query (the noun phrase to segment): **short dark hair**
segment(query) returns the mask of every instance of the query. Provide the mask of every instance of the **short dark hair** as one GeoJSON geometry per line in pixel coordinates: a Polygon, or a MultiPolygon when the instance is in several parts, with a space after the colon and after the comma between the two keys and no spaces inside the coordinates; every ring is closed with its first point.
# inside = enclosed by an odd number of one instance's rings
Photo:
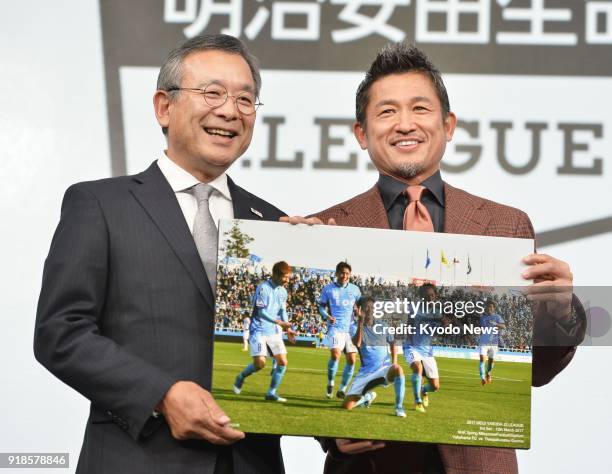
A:
{"type": "Polygon", "coordinates": [[[405,42],[387,44],[377,55],[366,73],[365,77],[358,87],[356,97],[356,120],[364,128],[366,124],[366,109],[369,102],[369,91],[373,83],[379,79],[390,75],[411,72],[418,72],[426,75],[431,81],[442,106],[443,118],[447,117],[450,112],[450,106],[447,92],[440,73],[424,52],[412,44],[405,42]]]}
{"type": "Polygon", "coordinates": [[[338,273],[340,272],[344,269],[348,269],[350,273],[351,271],[352,273],[352,269],[350,264],[344,261],[340,261],[336,266],[336,273],[338,273]]]}
{"type": "Polygon", "coordinates": [[[363,308],[362,309],[366,308],[367,304],[370,303],[375,303],[375,301],[373,297],[369,295],[363,295],[359,298],[358,303],[359,307],[363,308]]]}
{"type": "MultiPolygon", "coordinates": [[[[255,87],[255,95],[258,99],[261,88],[261,79],[258,62],[257,58],[250,53],[244,43],[239,39],[229,35],[221,34],[207,34],[196,36],[184,42],[170,52],[163,62],[158,75],[157,84],[157,90],[169,91],[169,89],[180,86],[182,79],[182,66],[186,57],[193,53],[208,50],[216,50],[239,55],[245,60],[248,65],[252,75],[255,87]]],[[[180,91],[170,91],[170,97],[172,98],[180,91]]],[[[162,132],[167,135],[167,127],[162,127],[162,132]]]]}
{"type": "Polygon", "coordinates": [[[425,283],[419,287],[418,292],[420,297],[424,297],[428,289],[432,289],[433,290],[435,295],[437,295],[437,290],[435,286],[431,283],[425,283]]]}
{"type": "Polygon", "coordinates": [[[497,306],[497,305],[495,301],[491,299],[487,299],[485,304],[485,308],[486,307],[490,305],[492,305],[495,309],[497,306]]]}
{"type": "Polygon", "coordinates": [[[273,276],[281,276],[292,272],[292,268],[291,267],[287,262],[283,261],[278,261],[280,262],[276,262],[273,266],[272,271],[273,276]]]}

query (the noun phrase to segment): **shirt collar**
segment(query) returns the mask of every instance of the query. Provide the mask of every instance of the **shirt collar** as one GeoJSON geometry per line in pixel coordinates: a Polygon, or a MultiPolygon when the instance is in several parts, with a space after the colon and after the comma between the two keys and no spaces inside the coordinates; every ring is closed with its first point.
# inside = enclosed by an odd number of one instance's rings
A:
{"type": "MultiPolygon", "coordinates": [[[[192,175],[173,161],[164,153],[158,160],[157,164],[168,182],[175,193],[184,192],[188,190],[200,182],[192,175]]],[[[231,196],[229,190],[227,176],[225,172],[213,180],[208,183],[212,187],[225,198],[231,201],[231,196]]]]}
{"type": "MultiPolygon", "coordinates": [[[[402,193],[406,190],[407,186],[405,183],[387,175],[379,174],[379,178],[377,184],[380,193],[386,210],[388,211],[391,206],[402,193]]],[[[423,181],[421,185],[428,189],[442,207],[444,207],[444,186],[439,169],[434,174],[423,181]]]]}

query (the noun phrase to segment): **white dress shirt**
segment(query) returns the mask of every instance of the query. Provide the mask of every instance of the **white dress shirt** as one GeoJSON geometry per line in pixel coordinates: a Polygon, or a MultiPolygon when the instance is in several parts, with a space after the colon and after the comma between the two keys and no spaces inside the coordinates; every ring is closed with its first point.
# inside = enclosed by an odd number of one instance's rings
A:
{"type": "MultiPolygon", "coordinates": [[[[191,233],[193,234],[193,230],[194,222],[198,207],[197,201],[194,195],[190,192],[190,188],[200,183],[196,178],[173,161],[163,154],[157,163],[161,171],[173,190],[191,233]]],[[[232,202],[227,181],[227,175],[224,173],[207,184],[215,188],[209,199],[209,208],[213,219],[218,229],[220,219],[234,219],[232,202]]]]}

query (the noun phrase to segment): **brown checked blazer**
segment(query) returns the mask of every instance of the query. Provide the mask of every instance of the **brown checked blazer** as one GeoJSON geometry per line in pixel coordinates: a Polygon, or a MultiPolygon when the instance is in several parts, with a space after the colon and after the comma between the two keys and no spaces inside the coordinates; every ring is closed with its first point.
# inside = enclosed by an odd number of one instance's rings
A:
{"type": "MultiPolygon", "coordinates": [[[[522,211],[478,197],[444,183],[445,201],[445,214],[444,231],[448,233],[521,238],[534,238],[534,231],[528,216],[522,211]]],[[[322,440],[323,448],[328,451],[325,473],[380,473],[384,474],[422,472],[423,466],[411,464],[411,459],[422,459],[424,451],[423,444],[390,442],[382,449],[363,454],[348,456],[339,456],[332,440],[322,440]]],[[[445,445],[438,445],[438,449],[446,474],[500,473],[507,474],[518,472],[516,455],[514,449],[507,449],[445,445]]],[[[364,193],[315,215],[326,223],[329,218],[334,218],[338,225],[388,229],[389,222],[378,188],[374,186],[364,193]]],[[[575,352],[575,346],[551,346],[545,347],[533,347],[532,386],[540,386],[546,384],[570,362],[575,352]]]]}

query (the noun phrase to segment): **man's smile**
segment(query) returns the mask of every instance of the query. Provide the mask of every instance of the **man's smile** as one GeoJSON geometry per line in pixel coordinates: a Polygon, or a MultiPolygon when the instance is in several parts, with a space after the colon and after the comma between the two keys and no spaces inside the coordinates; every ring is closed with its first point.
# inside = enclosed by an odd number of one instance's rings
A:
{"type": "Polygon", "coordinates": [[[419,144],[423,142],[423,140],[416,138],[396,138],[390,141],[391,145],[405,151],[410,151],[416,149],[419,144]]]}
{"type": "Polygon", "coordinates": [[[222,136],[225,137],[232,138],[236,136],[237,132],[232,131],[219,128],[215,128],[203,127],[204,131],[210,135],[222,136]]]}

